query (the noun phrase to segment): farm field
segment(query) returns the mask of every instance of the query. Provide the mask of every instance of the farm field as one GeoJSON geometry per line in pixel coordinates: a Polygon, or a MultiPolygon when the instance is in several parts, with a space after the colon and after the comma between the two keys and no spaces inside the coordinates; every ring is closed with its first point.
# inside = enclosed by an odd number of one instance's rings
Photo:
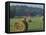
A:
{"type": "MultiPolygon", "coordinates": [[[[40,30],[43,30],[43,16],[34,16],[36,17],[31,17],[32,22],[28,22],[28,31],[40,30]]],[[[15,18],[10,18],[10,32],[14,32],[14,25],[17,20],[23,20],[23,18],[21,17],[17,17],[19,18],[13,17],[15,18]]]]}

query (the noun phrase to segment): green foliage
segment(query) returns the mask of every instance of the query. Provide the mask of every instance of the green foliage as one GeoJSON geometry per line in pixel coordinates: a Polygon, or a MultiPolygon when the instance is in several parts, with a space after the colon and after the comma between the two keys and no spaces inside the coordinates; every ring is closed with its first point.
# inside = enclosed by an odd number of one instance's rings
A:
{"type": "Polygon", "coordinates": [[[24,6],[10,6],[10,18],[13,18],[15,16],[24,16],[28,15],[35,16],[43,16],[43,9],[41,8],[32,7],[24,6]]]}

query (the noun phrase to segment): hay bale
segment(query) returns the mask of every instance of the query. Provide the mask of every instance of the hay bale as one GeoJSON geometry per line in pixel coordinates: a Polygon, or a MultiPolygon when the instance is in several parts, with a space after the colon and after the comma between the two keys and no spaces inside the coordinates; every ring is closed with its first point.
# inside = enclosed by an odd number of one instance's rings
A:
{"type": "Polygon", "coordinates": [[[22,32],[26,30],[26,24],[21,20],[17,21],[16,22],[14,25],[14,31],[17,32],[22,32]]]}

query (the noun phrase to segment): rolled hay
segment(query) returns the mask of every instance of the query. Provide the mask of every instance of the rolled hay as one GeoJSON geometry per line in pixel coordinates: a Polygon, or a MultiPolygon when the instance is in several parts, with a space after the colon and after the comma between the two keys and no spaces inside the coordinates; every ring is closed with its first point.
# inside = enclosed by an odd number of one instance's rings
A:
{"type": "Polygon", "coordinates": [[[24,21],[19,21],[21,20],[17,21],[16,22],[14,25],[14,32],[20,32],[27,31],[27,23],[24,21]]]}

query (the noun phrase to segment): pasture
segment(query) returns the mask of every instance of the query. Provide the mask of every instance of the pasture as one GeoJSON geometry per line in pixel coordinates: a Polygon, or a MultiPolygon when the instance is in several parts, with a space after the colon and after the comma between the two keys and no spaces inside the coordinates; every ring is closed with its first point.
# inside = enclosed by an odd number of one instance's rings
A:
{"type": "MultiPolygon", "coordinates": [[[[43,17],[41,16],[34,16],[36,17],[31,17],[32,22],[28,22],[28,31],[40,30],[43,30],[43,17]]],[[[23,18],[21,17],[16,18],[18,17],[13,17],[15,18],[11,18],[10,21],[10,32],[14,32],[14,25],[16,21],[22,19],[23,21],[23,18]]]]}

